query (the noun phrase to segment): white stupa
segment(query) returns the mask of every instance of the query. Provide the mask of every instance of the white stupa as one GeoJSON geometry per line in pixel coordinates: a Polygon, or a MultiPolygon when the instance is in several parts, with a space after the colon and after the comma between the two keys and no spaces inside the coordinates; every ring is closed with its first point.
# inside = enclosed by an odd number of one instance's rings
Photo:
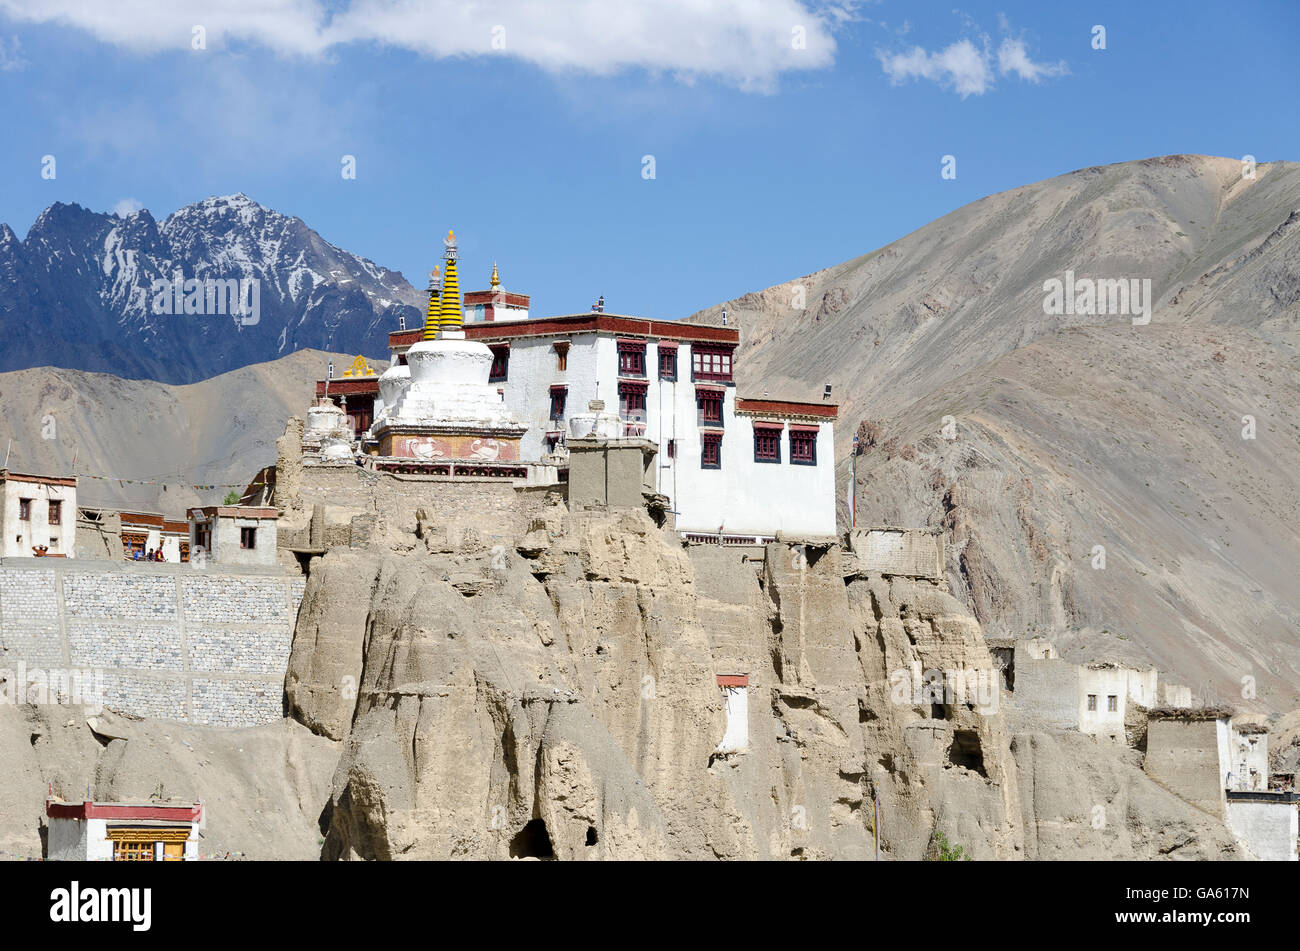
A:
{"type": "Polygon", "coordinates": [[[453,231],[446,237],[446,268],[440,292],[435,279],[430,285],[430,303],[422,339],[406,352],[407,366],[393,366],[380,377],[380,397],[383,403],[370,430],[379,444],[380,455],[436,460],[518,461],[520,439],[528,427],[510,413],[497,386],[488,382],[494,356],[486,345],[466,338],[457,275],[457,249],[453,231]]]}

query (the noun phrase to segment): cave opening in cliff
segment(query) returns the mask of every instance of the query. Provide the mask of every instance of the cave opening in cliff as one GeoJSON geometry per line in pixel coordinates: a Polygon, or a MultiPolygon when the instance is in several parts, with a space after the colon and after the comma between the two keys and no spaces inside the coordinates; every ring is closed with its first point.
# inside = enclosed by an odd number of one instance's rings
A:
{"type": "Polygon", "coordinates": [[[544,819],[536,818],[529,821],[511,841],[509,852],[511,858],[528,858],[549,859],[554,858],[554,851],[544,819]]]}
{"type": "Polygon", "coordinates": [[[598,833],[594,826],[589,826],[586,832],[585,846],[590,847],[595,846],[598,842],[598,833]]]}
{"type": "Polygon", "coordinates": [[[950,765],[969,769],[987,778],[978,731],[973,730],[954,730],[953,739],[948,751],[948,760],[950,765]]]}

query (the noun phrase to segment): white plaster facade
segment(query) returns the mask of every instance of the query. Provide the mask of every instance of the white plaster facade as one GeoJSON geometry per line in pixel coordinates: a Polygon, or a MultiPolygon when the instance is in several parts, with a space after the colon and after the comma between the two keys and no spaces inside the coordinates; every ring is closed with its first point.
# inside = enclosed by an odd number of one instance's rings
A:
{"type": "Polygon", "coordinates": [[[1085,734],[1120,739],[1124,737],[1124,722],[1129,683],[1129,670],[1116,665],[1095,665],[1079,667],[1079,731],[1085,734]]]}
{"type": "Polygon", "coordinates": [[[46,556],[75,557],[77,512],[75,479],[26,475],[0,470],[0,557],[34,557],[37,546],[46,546],[46,556]]]}
{"type": "MultiPolygon", "coordinates": [[[[544,459],[553,448],[562,449],[570,416],[587,411],[589,401],[602,400],[610,411],[620,412],[620,380],[644,387],[645,412],[624,414],[624,436],[644,436],[660,446],[653,489],[671,500],[677,530],[686,534],[773,537],[779,532],[798,537],[835,536],[834,406],[739,399],[731,381],[693,381],[693,346],[718,347],[718,339],[691,341],[691,326],[610,316],[616,328],[632,325],[648,328],[643,336],[607,328],[563,330],[570,318],[555,319],[555,332],[532,335],[529,321],[498,328],[495,323],[474,325],[474,336],[495,348],[509,347],[505,377],[490,381],[499,391],[511,416],[528,426],[519,450],[524,460],[544,459]],[[780,427],[780,459],[770,462],[756,459],[755,424],[780,427]],[[644,375],[619,375],[619,340],[644,346],[644,375]],[[791,430],[814,432],[815,464],[802,464],[791,461],[791,430]],[[701,389],[722,394],[721,422],[702,426],[697,398],[701,389]],[[702,459],[705,432],[720,433],[720,466],[707,468],[702,459]],[[676,379],[660,379],[660,348],[676,350],[676,379]],[[563,414],[552,417],[553,395],[563,391],[563,414]],[[681,334],[672,340],[663,336],[663,331],[681,334]],[[658,327],[660,337],[648,331],[658,327]]],[[[395,345],[392,356],[396,364],[408,350],[395,345]]],[[[735,345],[739,337],[721,343],[735,345]]]]}
{"type": "Polygon", "coordinates": [[[1230,756],[1228,773],[1225,778],[1225,788],[1232,790],[1262,792],[1267,791],[1269,772],[1267,745],[1268,733],[1232,727],[1230,738],[1230,756]]]}
{"type": "MultiPolygon", "coordinates": [[[[128,805],[89,803],[68,805],[49,803],[47,807],[48,833],[46,852],[49,861],[114,861],[114,844],[111,834],[117,830],[129,830],[132,834],[147,836],[152,829],[171,835],[188,830],[181,851],[183,861],[197,861],[200,822],[152,818],[146,819],[132,817],[170,813],[181,815],[194,811],[201,819],[202,807],[156,806],[152,804],[128,805]],[[80,817],[63,814],[73,812],[79,813],[80,817]]],[[[162,861],[164,850],[162,840],[153,843],[154,860],[162,861]]]]}
{"type": "Polygon", "coordinates": [[[1228,798],[1226,805],[1226,822],[1233,835],[1258,859],[1266,861],[1297,861],[1297,842],[1300,831],[1300,813],[1293,795],[1276,794],[1257,798],[1228,798]]]}
{"type": "Polygon", "coordinates": [[[272,566],[277,564],[277,509],[246,506],[210,506],[205,508],[189,510],[188,517],[190,537],[190,562],[196,565],[201,558],[223,565],[251,565],[272,566]],[[205,555],[197,556],[198,548],[205,549],[205,555]],[[251,542],[245,532],[245,528],[252,531],[251,542]]]}

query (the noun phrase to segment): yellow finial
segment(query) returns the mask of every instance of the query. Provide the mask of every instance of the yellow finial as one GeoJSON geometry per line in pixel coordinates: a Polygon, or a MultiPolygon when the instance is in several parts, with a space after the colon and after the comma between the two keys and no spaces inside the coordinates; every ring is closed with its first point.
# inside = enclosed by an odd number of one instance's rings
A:
{"type": "Polygon", "coordinates": [[[428,290],[429,302],[422,336],[422,340],[431,340],[435,339],[439,324],[439,308],[440,290],[438,284],[439,269],[436,265],[430,273],[430,281],[428,290]]]}
{"type": "Polygon", "coordinates": [[[498,274],[497,262],[494,261],[493,269],[490,281],[490,287],[495,288],[499,286],[501,282],[500,282],[498,274]]]}
{"type": "Polygon", "coordinates": [[[440,332],[461,331],[463,326],[463,317],[456,264],[457,260],[457,250],[454,232],[449,229],[448,236],[444,241],[446,247],[445,258],[444,280],[439,305],[438,327],[440,332]]]}

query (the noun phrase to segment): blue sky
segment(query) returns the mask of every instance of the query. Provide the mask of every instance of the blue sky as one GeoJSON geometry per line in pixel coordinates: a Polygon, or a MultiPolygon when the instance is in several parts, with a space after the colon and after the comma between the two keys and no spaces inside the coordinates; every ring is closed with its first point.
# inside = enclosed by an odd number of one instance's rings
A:
{"type": "Polygon", "coordinates": [[[1082,167],[1179,152],[1299,160],[1300,4],[1287,0],[1244,2],[931,3],[803,0],[566,2],[534,3],[391,3],[386,0],[119,0],[0,0],[0,82],[4,135],[0,156],[0,217],[22,236],[42,209],[57,200],[105,211],[138,202],[159,218],[205,196],[243,191],[265,205],[300,217],[334,244],[399,270],[420,287],[449,225],[460,235],[464,289],[484,287],[494,258],[509,289],[533,294],[535,315],[583,310],[602,292],[610,310],[670,319],[873,250],[974,199],[1082,167]],[[56,156],[57,178],[41,178],[41,158],[56,156]],[[940,177],[944,155],[956,156],[956,179],[940,177]],[[356,156],[356,179],[341,176],[343,155],[356,156]],[[1096,25],[1105,27],[1105,50],[1092,49],[1096,25]],[[202,25],[205,49],[193,50],[193,25],[202,25]],[[643,177],[645,155],[654,156],[654,179],[643,177]]]}

